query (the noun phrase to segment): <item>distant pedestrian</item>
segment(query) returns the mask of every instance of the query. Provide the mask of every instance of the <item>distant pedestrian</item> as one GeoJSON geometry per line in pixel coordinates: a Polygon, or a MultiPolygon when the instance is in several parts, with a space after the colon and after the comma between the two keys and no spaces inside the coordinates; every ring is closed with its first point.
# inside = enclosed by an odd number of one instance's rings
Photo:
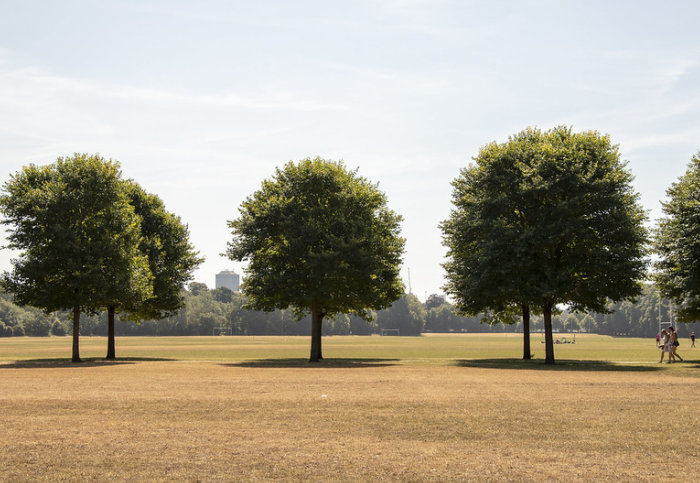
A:
{"type": "Polygon", "coordinates": [[[695,348],[695,333],[694,331],[690,333],[691,345],[690,347],[695,348]]]}
{"type": "Polygon", "coordinates": [[[661,333],[663,337],[661,348],[662,349],[661,356],[659,363],[662,363],[664,358],[664,354],[668,354],[668,359],[667,363],[671,362],[671,351],[672,353],[671,344],[671,335],[666,329],[662,329],[661,333]]]}
{"type": "Polygon", "coordinates": [[[678,336],[677,331],[672,327],[668,327],[671,332],[671,346],[672,350],[671,355],[674,359],[674,361],[677,357],[681,362],[683,362],[683,358],[679,355],[677,353],[677,349],[679,345],[678,336]]]}
{"type": "Polygon", "coordinates": [[[659,347],[660,343],[660,333],[657,333],[655,338],[657,347],[659,347]]]}

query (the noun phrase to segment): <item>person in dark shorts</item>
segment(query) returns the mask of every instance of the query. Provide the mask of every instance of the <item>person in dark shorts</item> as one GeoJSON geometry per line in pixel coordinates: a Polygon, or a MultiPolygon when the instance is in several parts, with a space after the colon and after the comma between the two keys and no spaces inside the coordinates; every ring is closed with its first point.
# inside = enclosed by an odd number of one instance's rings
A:
{"type": "Polygon", "coordinates": [[[671,356],[673,360],[678,359],[682,362],[683,362],[683,358],[679,355],[677,353],[677,347],[679,346],[678,337],[677,331],[672,327],[668,327],[671,335],[671,350],[672,348],[671,356]]]}
{"type": "Polygon", "coordinates": [[[695,346],[695,333],[694,331],[690,333],[691,345],[690,347],[694,348],[695,346]]]}

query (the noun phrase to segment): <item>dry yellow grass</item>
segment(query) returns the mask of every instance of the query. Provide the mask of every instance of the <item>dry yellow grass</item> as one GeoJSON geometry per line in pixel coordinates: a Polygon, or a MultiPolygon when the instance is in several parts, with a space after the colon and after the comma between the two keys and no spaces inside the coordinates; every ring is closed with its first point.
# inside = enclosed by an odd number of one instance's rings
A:
{"type": "Polygon", "coordinates": [[[700,379],[666,370],[659,372],[638,368],[597,371],[490,368],[449,365],[356,363],[345,366],[275,367],[267,364],[201,361],[127,361],[120,363],[36,363],[0,365],[0,481],[62,480],[66,481],[271,480],[401,481],[494,480],[564,481],[579,480],[658,480],[699,481],[700,439],[697,432],[700,379]]]}

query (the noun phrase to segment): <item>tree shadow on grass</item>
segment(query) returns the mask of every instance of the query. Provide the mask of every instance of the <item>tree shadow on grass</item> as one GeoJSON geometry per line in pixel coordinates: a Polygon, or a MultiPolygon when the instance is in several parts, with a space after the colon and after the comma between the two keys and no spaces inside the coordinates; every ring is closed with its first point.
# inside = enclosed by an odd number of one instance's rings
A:
{"type": "Polygon", "coordinates": [[[583,371],[600,372],[604,371],[617,372],[654,372],[663,370],[663,364],[652,365],[652,364],[615,362],[605,361],[575,360],[558,359],[554,365],[546,365],[542,359],[536,360],[508,359],[475,359],[473,360],[460,360],[456,361],[457,365],[463,367],[487,368],[492,369],[519,369],[553,371],[583,371]]]}
{"type": "Polygon", "coordinates": [[[325,359],[318,362],[310,362],[305,358],[288,358],[286,359],[260,359],[221,364],[222,366],[231,367],[262,368],[308,368],[312,369],[317,368],[359,368],[382,367],[394,366],[399,359],[345,359],[341,358],[325,359]]]}
{"type": "Polygon", "coordinates": [[[689,359],[686,357],[683,362],[686,364],[691,364],[691,367],[694,369],[700,369],[700,360],[696,359],[689,359]]]}
{"type": "Polygon", "coordinates": [[[7,369],[35,369],[58,368],[82,368],[110,366],[133,364],[137,362],[146,362],[173,361],[176,359],[143,357],[127,357],[125,358],[119,358],[115,360],[110,360],[102,358],[83,358],[81,362],[73,362],[69,359],[37,359],[0,362],[0,370],[7,369]]]}

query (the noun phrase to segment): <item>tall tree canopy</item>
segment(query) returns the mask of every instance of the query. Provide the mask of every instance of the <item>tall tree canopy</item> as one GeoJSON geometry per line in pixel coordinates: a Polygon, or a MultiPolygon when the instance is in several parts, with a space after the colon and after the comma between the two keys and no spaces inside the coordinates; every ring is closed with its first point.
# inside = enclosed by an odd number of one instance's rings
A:
{"type": "Polygon", "coordinates": [[[104,160],[98,155],[76,154],[68,158],[58,158],[54,164],[46,166],[29,165],[14,175],[5,184],[0,200],[4,224],[9,226],[9,247],[20,251],[19,259],[13,261],[13,272],[4,274],[3,280],[5,288],[12,293],[18,303],[36,306],[48,312],[64,309],[73,311],[73,361],[79,362],[79,323],[81,310],[93,314],[117,300],[135,305],[152,294],[151,277],[147,257],[139,251],[140,221],[124,191],[118,162],[104,160]]]}
{"type": "Polygon", "coordinates": [[[655,275],[657,284],[663,294],[670,298],[677,307],[677,319],[684,322],[700,321],[700,151],[692,159],[684,175],[667,190],[669,200],[663,203],[663,211],[666,216],[660,220],[655,241],[656,250],[661,258],[656,264],[657,271],[655,275]]]}
{"type": "Polygon", "coordinates": [[[521,188],[527,175],[521,168],[533,164],[533,158],[538,156],[540,145],[522,136],[504,144],[491,143],[481,150],[475,164],[464,168],[453,182],[453,210],[449,218],[441,224],[444,244],[448,247],[447,262],[443,265],[447,273],[445,290],[454,296],[457,309],[467,315],[486,314],[485,321],[492,322],[514,323],[519,312],[523,321],[523,359],[530,359],[530,323],[531,303],[537,297],[527,279],[530,274],[523,268],[533,258],[529,251],[535,249],[526,238],[529,228],[523,207],[525,202],[521,188]]]}
{"type": "Polygon", "coordinates": [[[640,280],[644,277],[647,234],[644,226],[645,214],[631,185],[632,177],[609,138],[592,131],[575,133],[564,126],[545,132],[529,128],[502,144],[492,143],[481,150],[473,165],[463,170],[460,177],[454,181],[453,210],[449,219],[443,223],[444,242],[448,249],[446,290],[453,296],[460,310],[470,313],[489,311],[507,316],[513,306],[522,306],[523,312],[531,306],[539,307],[544,317],[546,337],[546,363],[554,363],[551,316],[556,304],[569,304],[572,309],[606,312],[606,301],[630,298],[640,293],[640,280]]]}
{"type": "Polygon", "coordinates": [[[400,236],[401,217],[388,208],[386,197],[377,187],[353,171],[348,171],[343,163],[316,158],[303,160],[296,164],[290,162],[276,171],[272,179],[263,181],[261,188],[243,202],[237,219],[228,222],[233,236],[226,253],[230,259],[249,262],[241,289],[249,298],[251,308],[267,311],[292,307],[299,318],[310,312],[312,318],[311,362],[322,359],[321,332],[323,317],[341,313],[353,313],[367,318],[371,316],[368,310],[385,308],[404,293],[399,271],[405,241],[400,236]]]}
{"type": "Polygon", "coordinates": [[[183,290],[187,282],[192,279],[192,273],[203,260],[189,243],[189,230],[177,216],[167,211],[163,202],[158,196],[146,192],[135,181],[129,180],[123,183],[128,199],[140,221],[140,241],[138,246],[141,253],[147,259],[152,278],[152,293],[148,296],[137,299],[116,299],[108,307],[108,359],[115,358],[114,313],[118,309],[132,320],[146,320],[161,319],[175,314],[184,304],[183,290]]]}

